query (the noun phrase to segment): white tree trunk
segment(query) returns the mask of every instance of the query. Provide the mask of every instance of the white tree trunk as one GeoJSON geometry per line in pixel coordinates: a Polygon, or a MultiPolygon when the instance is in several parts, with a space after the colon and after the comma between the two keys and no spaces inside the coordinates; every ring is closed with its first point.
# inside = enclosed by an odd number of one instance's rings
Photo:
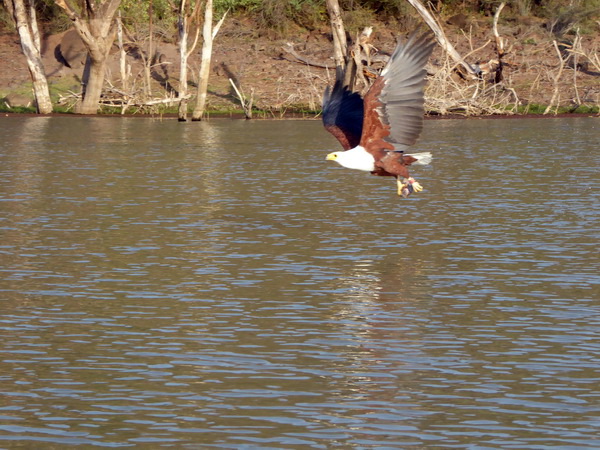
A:
{"type": "Polygon", "coordinates": [[[213,47],[213,42],[225,18],[227,11],[213,29],[213,0],[206,0],[205,9],[203,31],[203,41],[200,67],[199,72],[198,90],[195,107],[192,116],[192,120],[197,121],[201,120],[205,112],[208,86],[213,47]]]}
{"type": "Polygon", "coordinates": [[[347,53],[347,43],[346,34],[342,18],[341,11],[338,0],[327,0],[326,2],[332,30],[334,49],[334,59],[336,67],[344,69],[346,62],[345,58],[347,53]]]}
{"type": "Polygon", "coordinates": [[[127,67],[126,54],[123,41],[123,29],[121,15],[119,10],[117,22],[117,40],[119,49],[120,57],[120,74],[123,92],[128,92],[129,88],[129,79],[127,67]]]}
{"type": "Polygon", "coordinates": [[[32,80],[34,93],[38,112],[44,114],[51,113],[53,109],[50,97],[48,85],[41,57],[41,50],[39,32],[35,15],[34,0],[30,0],[29,7],[29,12],[25,7],[24,0],[4,0],[8,10],[13,12],[15,24],[20,38],[21,47],[26,59],[32,80]]]}
{"type": "Polygon", "coordinates": [[[178,94],[179,101],[178,120],[181,121],[187,121],[187,62],[188,58],[187,43],[188,32],[187,27],[187,18],[184,13],[184,3],[183,1],[178,23],[179,41],[180,63],[179,91],[178,94]]]}

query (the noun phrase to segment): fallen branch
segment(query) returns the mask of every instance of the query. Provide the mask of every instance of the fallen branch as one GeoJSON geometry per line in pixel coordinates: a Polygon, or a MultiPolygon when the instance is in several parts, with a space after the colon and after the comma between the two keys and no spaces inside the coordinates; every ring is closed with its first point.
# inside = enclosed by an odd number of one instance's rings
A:
{"type": "Polygon", "coordinates": [[[452,59],[465,70],[468,76],[472,79],[476,79],[478,75],[477,71],[462,58],[447,39],[441,27],[427,9],[417,0],[407,0],[417,11],[434,33],[438,42],[441,46],[452,59]]]}
{"type": "Polygon", "coordinates": [[[173,103],[177,103],[181,101],[182,100],[186,100],[190,98],[192,96],[189,94],[183,97],[177,97],[161,99],[152,100],[140,103],[133,103],[134,106],[151,106],[161,104],[173,103]]]}
{"type": "Polygon", "coordinates": [[[282,50],[291,55],[299,61],[290,60],[293,62],[298,62],[298,61],[302,63],[310,66],[328,69],[332,69],[335,67],[326,63],[318,62],[303,56],[296,52],[294,48],[294,44],[289,42],[285,44],[287,45],[282,46],[282,50]]]}
{"type": "Polygon", "coordinates": [[[255,89],[251,88],[251,94],[248,100],[243,93],[238,88],[232,78],[229,78],[229,81],[233,88],[240,102],[244,112],[246,119],[252,119],[252,110],[253,102],[254,90],[255,89]]]}
{"type": "Polygon", "coordinates": [[[448,54],[444,63],[432,76],[426,88],[425,97],[426,103],[425,108],[430,113],[443,115],[452,114],[459,114],[467,116],[474,115],[505,114],[510,114],[515,112],[517,106],[520,102],[514,90],[501,84],[490,83],[484,79],[467,82],[452,76],[455,65],[448,54]]]}
{"type": "Polygon", "coordinates": [[[498,22],[500,14],[506,3],[502,2],[498,7],[494,15],[493,22],[493,33],[495,37],[496,43],[496,49],[499,57],[501,58],[504,54],[504,42],[503,38],[499,35],[498,30],[498,22]]]}

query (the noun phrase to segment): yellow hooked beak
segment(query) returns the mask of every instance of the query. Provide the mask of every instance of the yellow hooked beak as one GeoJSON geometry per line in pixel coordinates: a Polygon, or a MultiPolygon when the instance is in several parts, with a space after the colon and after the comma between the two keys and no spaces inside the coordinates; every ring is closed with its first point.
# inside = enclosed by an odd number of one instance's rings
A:
{"type": "Polygon", "coordinates": [[[330,153],[326,156],[326,160],[336,160],[337,158],[337,154],[335,153],[330,153]]]}

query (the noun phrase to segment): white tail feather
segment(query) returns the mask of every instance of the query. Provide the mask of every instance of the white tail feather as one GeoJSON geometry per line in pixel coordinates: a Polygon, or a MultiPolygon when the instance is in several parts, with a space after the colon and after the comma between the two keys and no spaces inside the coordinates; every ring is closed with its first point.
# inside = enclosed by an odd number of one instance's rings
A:
{"type": "Polygon", "coordinates": [[[405,154],[405,156],[410,156],[416,159],[418,161],[416,161],[411,164],[420,165],[427,165],[431,163],[432,157],[431,153],[429,152],[421,152],[423,153],[405,154]]]}

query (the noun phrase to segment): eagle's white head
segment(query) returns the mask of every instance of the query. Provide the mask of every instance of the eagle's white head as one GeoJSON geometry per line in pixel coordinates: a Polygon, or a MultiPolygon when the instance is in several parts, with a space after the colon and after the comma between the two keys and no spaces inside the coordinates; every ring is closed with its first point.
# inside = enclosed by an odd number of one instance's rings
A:
{"type": "Polygon", "coordinates": [[[337,151],[328,154],[325,159],[335,161],[345,168],[371,172],[375,170],[375,161],[372,155],[365,150],[362,146],[358,146],[346,151],[337,151]]]}

